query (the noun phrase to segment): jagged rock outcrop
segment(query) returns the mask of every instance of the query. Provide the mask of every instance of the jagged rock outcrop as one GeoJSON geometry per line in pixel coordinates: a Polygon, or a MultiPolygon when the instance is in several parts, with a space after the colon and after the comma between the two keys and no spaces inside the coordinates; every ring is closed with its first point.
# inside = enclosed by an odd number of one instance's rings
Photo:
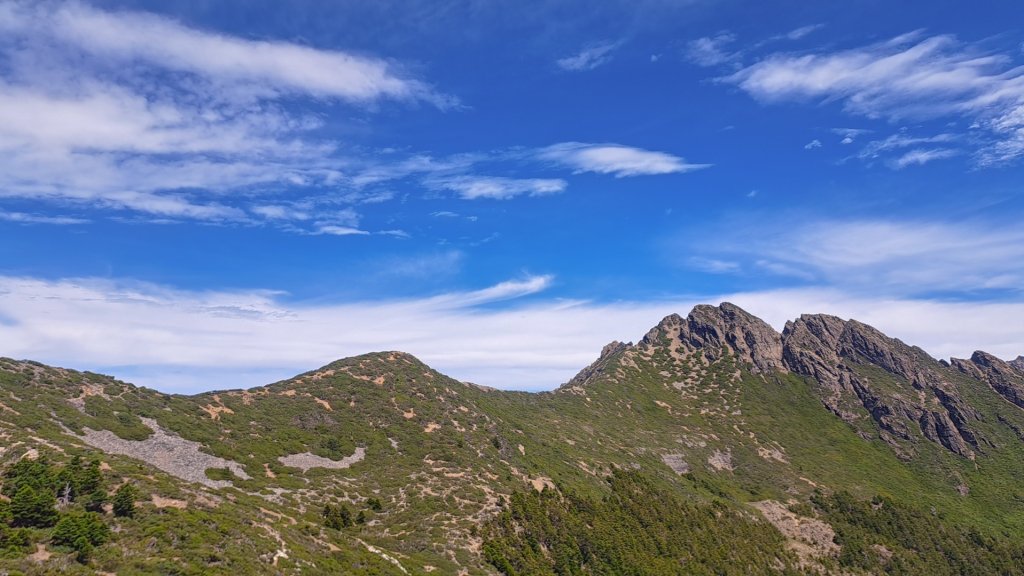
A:
{"type": "Polygon", "coordinates": [[[617,341],[613,341],[603,347],[598,359],[582,370],[569,381],[561,386],[560,389],[570,389],[583,387],[605,373],[618,355],[631,347],[633,343],[624,343],[617,341]]]}
{"type": "Polygon", "coordinates": [[[964,457],[972,458],[979,441],[969,422],[979,419],[978,413],[966,403],[950,379],[943,372],[945,368],[919,348],[909,346],[865,324],[825,315],[803,315],[795,321],[788,322],[782,335],[784,364],[795,373],[812,377],[819,383],[823,403],[835,414],[853,425],[863,418],[857,413],[863,407],[881,430],[881,436],[904,456],[909,455],[907,443],[915,440],[911,429],[916,426],[925,437],[964,457]],[[880,382],[856,369],[854,365],[873,365],[893,376],[893,382],[880,382]]]}
{"type": "Polygon", "coordinates": [[[1013,363],[1020,361],[1020,357],[1012,362],[1006,362],[992,355],[982,351],[975,351],[970,360],[951,359],[952,366],[971,377],[988,383],[997,393],[1010,402],[1024,409],[1024,372],[1016,368],[1013,363]]]}
{"type": "Polygon", "coordinates": [[[659,346],[663,338],[677,339],[690,350],[701,350],[710,361],[720,357],[723,350],[730,350],[743,362],[751,366],[753,372],[787,371],[782,361],[782,336],[768,324],[731,303],[725,302],[719,306],[699,305],[692,310],[686,319],[674,314],[667,317],[646,335],[640,344],[644,346],[659,346]]]}
{"type": "Polygon", "coordinates": [[[1008,362],[1009,365],[1018,371],[1024,374],[1024,355],[1020,355],[1015,360],[1008,362]]]}
{"type": "MultiPolygon", "coordinates": [[[[922,436],[960,456],[973,459],[982,442],[972,424],[982,417],[966,401],[958,389],[953,368],[930,357],[924,350],[891,338],[869,325],[828,315],[804,315],[788,323],[781,334],[759,318],[728,302],[718,306],[698,305],[684,318],[675,313],[666,317],[646,334],[637,346],[615,342],[606,346],[598,359],[561,388],[577,391],[603,375],[610,375],[624,353],[634,349],[648,355],[661,350],[678,359],[697,354],[711,363],[730,353],[755,374],[793,373],[814,379],[822,402],[828,409],[855,428],[865,438],[880,436],[902,457],[912,457],[922,436]]],[[[999,366],[1001,376],[974,376],[980,380],[998,382],[992,386],[1011,401],[1024,403],[1024,375],[1006,377],[1017,369],[1004,361],[999,366]]],[[[971,369],[981,375],[980,368],[971,363],[971,369]]]]}

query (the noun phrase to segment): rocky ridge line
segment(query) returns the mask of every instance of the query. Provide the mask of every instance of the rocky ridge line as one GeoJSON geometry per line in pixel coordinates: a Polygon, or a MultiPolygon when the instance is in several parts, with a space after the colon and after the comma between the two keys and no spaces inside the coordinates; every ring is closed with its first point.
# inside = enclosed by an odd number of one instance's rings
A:
{"type": "Polygon", "coordinates": [[[580,389],[603,375],[613,375],[624,351],[664,347],[702,355],[710,362],[732,353],[755,374],[791,373],[815,379],[822,403],[840,418],[854,426],[865,437],[881,436],[902,458],[914,455],[917,438],[923,437],[963,457],[973,459],[976,451],[985,443],[971,424],[981,418],[962,396],[954,368],[990,383],[997,392],[1024,409],[1024,356],[1007,363],[981,352],[975,355],[984,366],[998,366],[998,371],[954,360],[954,364],[939,363],[922,349],[906,344],[860,322],[821,314],[804,315],[788,323],[781,334],[762,320],[727,301],[719,306],[698,305],[684,318],[676,314],[668,315],[635,346],[614,342],[605,347],[599,358],[562,387],[580,389]],[[862,366],[876,366],[891,377],[873,377],[862,366]],[[880,431],[862,425],[867,417],[876,424],[880,431]]]}

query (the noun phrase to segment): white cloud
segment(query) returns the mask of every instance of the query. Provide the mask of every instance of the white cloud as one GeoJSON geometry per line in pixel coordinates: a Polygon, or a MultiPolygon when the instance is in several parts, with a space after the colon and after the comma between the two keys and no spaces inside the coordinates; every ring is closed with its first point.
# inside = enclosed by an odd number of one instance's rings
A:
{"type": "Polygon", "coordinates": [[[577,54],[556,60],[556,64],[564,70],[571,71],[584,71],[594,69],[609,62],[614,51],[620,47],[621,43],[617,42],[607,42],[586,47],[577,54]]]}
{"type": "Polygon", "coordinates": [[[819,139],[815,139],[808,143],[804,146],[805,149],[810,150],[823,147],[822,146],[822,144],[819,139]]]}
{"type": "Polygon", "coordinates": [[[196,204],[179,195],[167,194],[162,195],[131,191],[116,191],[105,194],[99,201],[99,205],[123,209],[129,209],[153,215],[177,218],[186,218],[202,220],[241,220],[245,218],[244,212],[239,209],[215,203],[201,204],[196,204]]]}
{"type": "Polygon", "coordinates": [[[909,166],[918,165],[922,165],[935,160],[945,159],[953,157],[959,153],[955,150],[949,149],[916,149],[905,153],[893,161],[893,165],[895,169],[902,169],[909,166]]]}
{"type": "Polygon", "coordinates": [[[461,199],[471,200],[484,198],[504,200],[524,195],[531,196],[540,196],[560,193],[564,191],[568,185],[566,181],[561,179],[516,178],[489,176],[461,175],[444,178],[433,178],[426,181],[427,185],[435,189],[452,191],[457,193],[461,199]]]}
{"type": "Polygon", "coordinates": [[[716,274],[733,273],[741,272],[741,265],[737,262],[712,258],[696,257],[689,258],[689,265],[699,270],[716,274]]]}
{"type": "Polygon", "coordinates": [[[689,61],[700,66],[709,67],[735,62],[739,59],[740,54],[726,51],[725,47],[734,42],[736,38],[732,33],[722,33],[712,37],[704,37],[688,42],[684,54],[689,61]]]}
{"type": "MultiPolygon", "coordinates": [[[[279,41],[247,39],[193,28],[176,21],[141,12],[107,11],[74,1],[0,1],[0,157],[0,196],[29,199],[42,203],[70,203],[91,208],[140,212],[163,218],[207,220],[245,220],[254,214],[273,221],[305,221],[295,209],[284,219],[279,210],[258,208],[247,215],[239,198],[257,190],[269,206],[281,204],[268,197],[288,191],[291,199],[350,182],[342,171],[354,161],[340,157],[338,142],[320,140],[313,134],[323,121],[293,105],[315,100],[337,100],[360,106],[377,106],[382,100],[424,101],[445,107],[454,103],[387,60],[279,41]]],[[[391,193],[354,191],[334,197],[356,204],[388,199],[391,193]]]]}
{"type": "Polygon", "coordinates": [[[920,33],[910,33],[888,41],[848,50],[802,55],[783,53],[774,54],[725,78],[753,96],[764,101],[801,100],[840,101],[848,113],[892,120],[962,117],[972,125],[980,143],[975,153],[975,161],[983,166],[1007,162],[1024,155],[1024,67],[1015,67],[1011,55],[988,53],[979,46],[963,43],[950,36],[923,37],[920,33]]]}
{"type": "Polygon", "coordinates": [[[838,286],[849,292],[885,296],[917,296],[938,293],[969,295],[990,292],[1020,293],[1024,284],[1024,229],[991,222],[904,221],[891,220],[826,220],[807,223],[780,222],[767,226],[751,226],[735,233],[718,244],[703,242],[705,257],[755,263],[758,269],[784,276],[796,277],[825,286],[838,286]]]}
{"type": "Polygon", "coordinates": [[[958,138],[956,135],[947,133],[939,134],[934,136],[922,137],[911,136],[902,132],[890,136],[882,140],[878,140],[872,141],[865,145],[859,156],[862,158],[876,158],[882,153],[925,144],[948,143],[955,142],[958,138]]]}
{"type": "Polygon", "coordinates": [[[14,212],[0,211],[0,220],[11,222],[26,224],[74,225],[89,223],[90,221],[86,219],[63,216],[51,216],[18,212],[14,212]]]}
{"type": "Polygon", "coordinates": [[[565,142],[546,147],[537,151],[537,158],[566,166],[578,173],[589,172],[612,174],[617,177],[679,173],[683,173],[710,167],[710,164],[689,164],[682,158],[667,153],[614,144],[596,144],[573,142],[565,142]]]}
{"type": "Polygon", "coordinates": [[[798,40],[803,38],[815,31],[824,27],[824,24],[815,24],[813,25],[809,25],[797,28],[787,33],[784,37],[790,40],[798,40]]]}
{"type": "Polygon", "coordinates": [[[127,64],[141,62],[168,70],[193,74],[222,85],[246,85],[249,89],[289,92],[361,102],[371,102],[382,98],[415,99],[446,103],[445,97],[435,94],[421,82],[407,77],[387,61],[333,50],[324,50],[288,42],[247,39],[191,28],[173,20],[142,12],[104,11],[76,1],[58,3],[6,2],[2,28],[9,33],[44,35],[96,57],[127,64]]]}
{"type": "Polygon", "coordinates": [[[842,137],[841,144],[847,145],[852,143],[860,136],[871,133],[873,131],[866,129],[842,128],[832,128],[831,132],[842,137]]]}
{"type": "Polygon", "coordinates": [[[920,299],[866,297],[830,289],[759,291],[703,296],[686,295],[658,301],[603,303],[537,298],[552,282],[543,276],[505,283],[487,289],[416,299],[350,302],[326,305],[286,304],[275,292],[186,292],[160,286],[91,279],[50,281],[28,278],[0,277],[0,316],[0,346],[8,356],[33,359],[74,368],[106,370],[139,384],[177,392],[261,385],[317,367],[341,357],[382,350],[406,350],[453,377],[504,388],[549,389],[567,380],[596,357],[603,345],[612,340],[636,340],[668,313],[687,313],[695,303],[732,301],[781,329],[785,321],[804,313],[828,313],[864,321],[938,356],[965,357],[978,348],[1008,359],[1024,352],[1024,303],[975,303],[920,299]],[[530,302],[509,301],[505,306],[480,306],[501,299],[511,299],[534,294],[530,302]]]}
{"type": "Polygon", "coordinates": [[[294,208],[289,206],[277,205],[260,205],[251,207],[250,212],[271,220],[307,220],[311,218],[310,212],[303,210],[294,208]]]}
{"type": "Polygon", "coordinates": [[[370,232],[349,226],[331,225],[320,225],[317,229],[316,233],[318,234],[338,236],[361,235],[368,235],[370,232]]]}

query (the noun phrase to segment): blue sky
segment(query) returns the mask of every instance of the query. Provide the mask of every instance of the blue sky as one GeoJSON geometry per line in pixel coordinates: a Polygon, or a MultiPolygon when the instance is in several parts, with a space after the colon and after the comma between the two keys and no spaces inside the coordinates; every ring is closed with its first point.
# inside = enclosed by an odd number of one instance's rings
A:
{"type": "Polygon", "coordinates": [[[960,2],[581,2],[342,2],[188,1],[0,2],[0,354],[98,370],[167,391],[254,386],[354,354],[383,349],[406,350],[457,378],[508,388],[546,389],[565,381],[612,339],[635,340],[665,315],[702,302],[735,301],[778,327],[803,312],[859,318],[941,357],[968,355],[978,347],[1009,359],[1024,353],[1024,31],[1024,5],[992,1],[977,9],[960,2]]]}

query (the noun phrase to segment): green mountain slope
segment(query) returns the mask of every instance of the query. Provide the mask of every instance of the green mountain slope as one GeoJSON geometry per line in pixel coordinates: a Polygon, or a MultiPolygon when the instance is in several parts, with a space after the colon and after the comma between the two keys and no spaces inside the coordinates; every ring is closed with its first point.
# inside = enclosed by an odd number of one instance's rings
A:
{"type": "Polygon", "coordinates": [[[725,304],[667,317],[636,344],[611,343],[591,366],[556,391],[534,394],[496,391],[447,378],[405,353],[385,352],[350,358],[269,386],[185,396],[167,395],[102,376],[22,361],[0,359],[0,571],[15,573],[217,574],[461,574],[922,573],[1020,573],[1024,525],[1024,367],[982,354],[946,363],[860,323],[819,315],[795,319],[782,334],[735,306],[725,304]],[[132,514],[115,514],[112,499],[125,484],[137,490],[132,514]],[[56,509],[52,522],[30,514],[56,509]],[[17,493],[30,484],[35,500],[17,493]]]}

